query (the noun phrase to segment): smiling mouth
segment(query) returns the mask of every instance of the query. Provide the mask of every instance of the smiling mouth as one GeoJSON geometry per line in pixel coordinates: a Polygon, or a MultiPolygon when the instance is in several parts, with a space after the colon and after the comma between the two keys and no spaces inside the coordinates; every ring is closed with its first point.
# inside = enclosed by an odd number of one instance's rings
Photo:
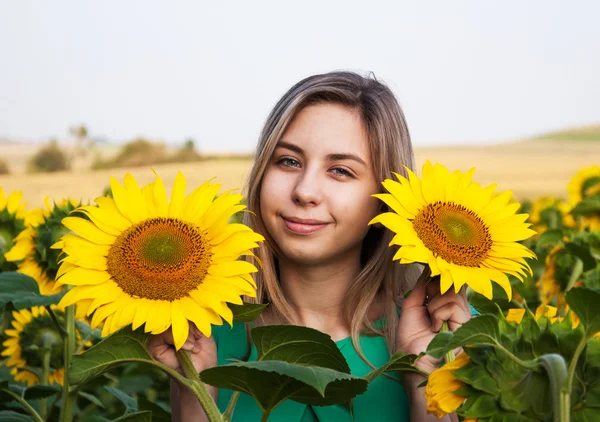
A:
{"type": "Polygon", "coordinates": [[[317,220],[308,219],[306,220],[289,217],[283,217],[283,221],[288,231],[300,235],[306,235],[314,233],[321,230],[325,228],[329,223],[317,220]]]}

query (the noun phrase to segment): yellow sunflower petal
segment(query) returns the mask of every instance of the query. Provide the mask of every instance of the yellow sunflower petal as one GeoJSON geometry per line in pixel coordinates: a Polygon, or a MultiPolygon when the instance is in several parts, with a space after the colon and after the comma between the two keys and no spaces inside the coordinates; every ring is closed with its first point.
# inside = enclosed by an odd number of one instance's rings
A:
{"type": "Polygon", "coordinates": [[[178,172],[173,186],[172,193],[169,205],[169,209],[168,213],[169,217],[179,217],[182,207],[184,200],[186,188],[186,182],[185,178],[181,172],[178,172]]]}
{"type": "Polygon", "coordinates": [[[91,242],[103,245],[112,245],[117,238],[101,230],[91,222],[78,217],[67,217],[62,220],[62,224],[74,232],[91,242]]]}

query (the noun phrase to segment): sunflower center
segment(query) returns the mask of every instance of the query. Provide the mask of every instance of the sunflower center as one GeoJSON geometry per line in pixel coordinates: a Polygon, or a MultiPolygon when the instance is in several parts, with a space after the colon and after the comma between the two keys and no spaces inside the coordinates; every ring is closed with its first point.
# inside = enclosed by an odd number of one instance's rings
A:
{"type": "Polygon", "coordinates": [[[124,231],[110,248],[107,258],[107,269],[116,283],[129,295],[154,300],[172,301],[185,296],[202,282],[207,273],[212,257],[210,245],[202,231],[196,225],[172,218],[153,218],[134,225],[124,231]]]}
{"type": "Polygon", "coordinates": [[[486,257],[492,245],[492,240],[489,230],[480,217],[463,206],[447,202],[438,202],[426,205],[420,212],[413,221],[414,229],[426,247],[436,255],[451,263],[462,266],[477,267],[486,257]]]}

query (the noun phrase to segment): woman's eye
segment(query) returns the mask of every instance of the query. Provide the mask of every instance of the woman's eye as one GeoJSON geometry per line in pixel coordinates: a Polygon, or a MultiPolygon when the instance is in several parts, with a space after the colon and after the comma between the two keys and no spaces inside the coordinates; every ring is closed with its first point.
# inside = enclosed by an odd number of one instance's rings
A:
{"type": "Polygon", "coordinates": [[[346,176],[350,177],[354,177],[352,173],[346,169],[337,167],[338,168],[333,168],[331,171],[337,176],[346,177],[346,176]]]}
{"type": "Polygon", "coordinates": [[[278,164],[282,164],[283,166],[290,167],[296,167],[300,166],[300,163],[296,160],[292,158],[286,157],[284,157],[278,160],[278,164]]]}

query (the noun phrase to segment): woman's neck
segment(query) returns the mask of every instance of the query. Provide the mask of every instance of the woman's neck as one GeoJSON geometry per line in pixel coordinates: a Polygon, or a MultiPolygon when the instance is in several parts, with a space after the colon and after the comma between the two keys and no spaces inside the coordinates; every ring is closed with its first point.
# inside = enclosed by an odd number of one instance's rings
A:
{"type": "Polygon", "coordinates": [[[296,313],[297,319],[296,324],[310,327],[329,334],[335,341],[350,336],[350,330],[344,316],[344,309],[345,299],[350,285],[360,272],[360,262],[358,258],[335,263],[317,266],[307,266],[283,260],[279,260],[279,276],[282,289],[288,301],[296,313]]]}

